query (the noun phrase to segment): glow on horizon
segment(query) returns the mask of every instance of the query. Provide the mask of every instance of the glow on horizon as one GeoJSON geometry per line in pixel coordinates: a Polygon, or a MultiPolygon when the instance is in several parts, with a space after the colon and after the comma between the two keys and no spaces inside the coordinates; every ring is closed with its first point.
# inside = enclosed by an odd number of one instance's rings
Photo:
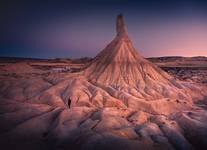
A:
{"type": "Polygon", "coordinates": [[[145,57],[162,56],[207,56],[207,2],[202,0],[157,0],[129,1],[113,1],[109,0],[99,1],[90,1],[85,0],[75,1],[69,1],[49,3],[37,0],[35,1],[18,5],[15,3],[8,3],[10,7],[0,10],[3,15],[2,22],[6,22],[0,25],[0,44],[1,56],[37,57],[45,58],[66,57],[71,57],[71,58],[88,56],[93,57],[103,49],[115,36],[115,18],[118,13],[123,13],[128,27],[130,37],[134,44],[136,49],[145,57]]]}
{"type": "MultiPolygon", "coordinates": [[[[128,23],[126,19],[130,36],[134,44],[136,49],[145,57],[173,56],[207,56],[207,23],[199,22],[188,21],[184,22],[160,22],[152,24],[147,24],[139,22],[130,22],[128,23]]],[[[89,21],[84,24],[84,27],[79,21],[71,23],[67,22],[51,23],[44,26],[32,29],[33,33],[29,32],[27,37],[24,39],[24,43],[30,45],[32,43],[33,47],[45,49],[58,49],[62,56],[69,55],[69,57],[85,57],[83,56],[93,57],[107,45],[115,36],[115,24],[114,19],[109,23],[105,23],[104,20],[100,21],[89,21]]]]}

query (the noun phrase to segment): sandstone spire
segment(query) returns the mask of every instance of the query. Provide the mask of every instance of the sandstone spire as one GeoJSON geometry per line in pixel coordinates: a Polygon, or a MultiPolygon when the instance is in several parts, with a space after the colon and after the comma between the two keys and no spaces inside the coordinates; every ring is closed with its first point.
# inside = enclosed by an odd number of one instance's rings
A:
{"type": "Polygon", "coordinates": [[[172,94],[176,97],[175,95],[177,95],[180,87],[180,84],[175,81],[175,79],[150,62],[144,58],[137,52],[132,43],[128,35],[127,29],[122,15],[117,16],[116,26],[117,34],[113,41],[106,46],[106,48],[101,51],[94,59],[90,64],[86,66],[84,70],[84,74],[89,82],[100,85],[106,87],[112,87],[118,89],[126,90],[129,94],[132,90],[134,96],[134,93],[147,97],[167,97],[172,94]]]}
{"type": "Polygon", "coordinates": [[[121,15],[121,14],[117,16],[116,25],[117,34],[113,41],[107,45],[105,49],[100,52],[95,58],[93,62],[85,69],[85,74],[91,81],[98,82],[105,84],[112,84],[121,86],[126,85],[131,85],[136,86],[138,81],[139,82],[143,82],[146,78],[146,76],[151,76],[149,77],[154,79],[152,80],[156,80],[159,78],[167,78],[165,77],[161,77],[166,73],[164,73],[149,62],[146,60],[137,52],[129,38],[126,26],[124,22],[123,15],[121,15]],[[149,68],[146,70],[142,70],[146,67],[149,68]],[[150,73],[148,72],[151,71],[150,73]]]}
{"type": "Polygon", "coordinates": [[[120,14],[117,16],[116,25],[117,36],[122,37],[128,37],[127,27],[126,27],[123,16],[124,15],[120,14]]]}

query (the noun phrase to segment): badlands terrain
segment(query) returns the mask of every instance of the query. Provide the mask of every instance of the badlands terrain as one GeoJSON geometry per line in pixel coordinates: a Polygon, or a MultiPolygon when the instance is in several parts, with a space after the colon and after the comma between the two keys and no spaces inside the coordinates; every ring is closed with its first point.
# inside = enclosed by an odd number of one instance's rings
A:
{"type": "Polygon", "coordinates": [[[125,150],[164,150],[168,149],[175,150],[207,149],[207,57],[176,57],[144,58],[139,53],[133,46],[133,44],[128,35],[127,29],[122,15],[118,15],[116,24],[117,36],[94,58],[68,59],[51,59],[3,58],[0,59],[0,145],[2,149],[22,150],[26,149],[35,150],[102,150],[112,150],[116,149],[125,150]]]}

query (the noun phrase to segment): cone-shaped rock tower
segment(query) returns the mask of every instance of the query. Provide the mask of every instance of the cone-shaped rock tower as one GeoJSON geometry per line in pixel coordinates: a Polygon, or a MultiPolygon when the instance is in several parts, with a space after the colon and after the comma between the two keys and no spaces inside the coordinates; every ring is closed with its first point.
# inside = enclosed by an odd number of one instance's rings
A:
{"type": "Polygon", "coordinates": [[[85,73],[91,82],[96,82],[107,85],[113,85],[122,86],[126,85],[139,86],[140,83],[144,82],[148,78],[154,80],[159,80],[166,81],[169,77],[168,75],[142,57],[136,50],[133,45],[128,35],[127,28],[124,22],[123,16],[121,14],[117,16],[116,24],[116,28],[117,34],[113,41],[103,50],[97,55],[92,63],[86,68],[85,73]]]}
{"type": "Polygon", "coordinates": [[[116,25],[116,29],[117,33],[115,38],[105,47],[94,59],[90,64],[88,64],[84,70],[84,74],[88,80],[90,82],[97,85],[101,85],[103,87],[110,87],[114,89],[126,92],[133,95],[137,97],[146,98],[180,97],[184,98],[187,95],[182,91],[185,87],[165,72],[144,58],[137,52],[128,36],[127,28],[124,21],[123,17],[121,14],[117,16],[116,25]]]}

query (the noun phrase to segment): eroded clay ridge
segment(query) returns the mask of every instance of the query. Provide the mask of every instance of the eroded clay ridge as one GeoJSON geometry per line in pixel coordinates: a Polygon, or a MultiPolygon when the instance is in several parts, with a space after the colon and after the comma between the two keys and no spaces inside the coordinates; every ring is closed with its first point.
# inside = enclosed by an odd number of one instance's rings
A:
{"type": "Polygon", "coordinates": [[[97,85],[102,87],[108,91],[118,90],[119,91],[126,92],[138,98],[150,99],[169,98],[187,99],[191,99],[193,94],[189,95],[194,91],[198,92],[194,86],[187,83],[182,83],[169,75],[158,67],[153,64],[141,56],[134,47],[133,44],[128,35],[127,27],[126,26],[122,15],[118,15],[116,22],[116,29],[117,33],[115,38],[101,51],[89,65],[87,65],[85,71],[84,69],[84,74],[90,82],[97,85]]]}

